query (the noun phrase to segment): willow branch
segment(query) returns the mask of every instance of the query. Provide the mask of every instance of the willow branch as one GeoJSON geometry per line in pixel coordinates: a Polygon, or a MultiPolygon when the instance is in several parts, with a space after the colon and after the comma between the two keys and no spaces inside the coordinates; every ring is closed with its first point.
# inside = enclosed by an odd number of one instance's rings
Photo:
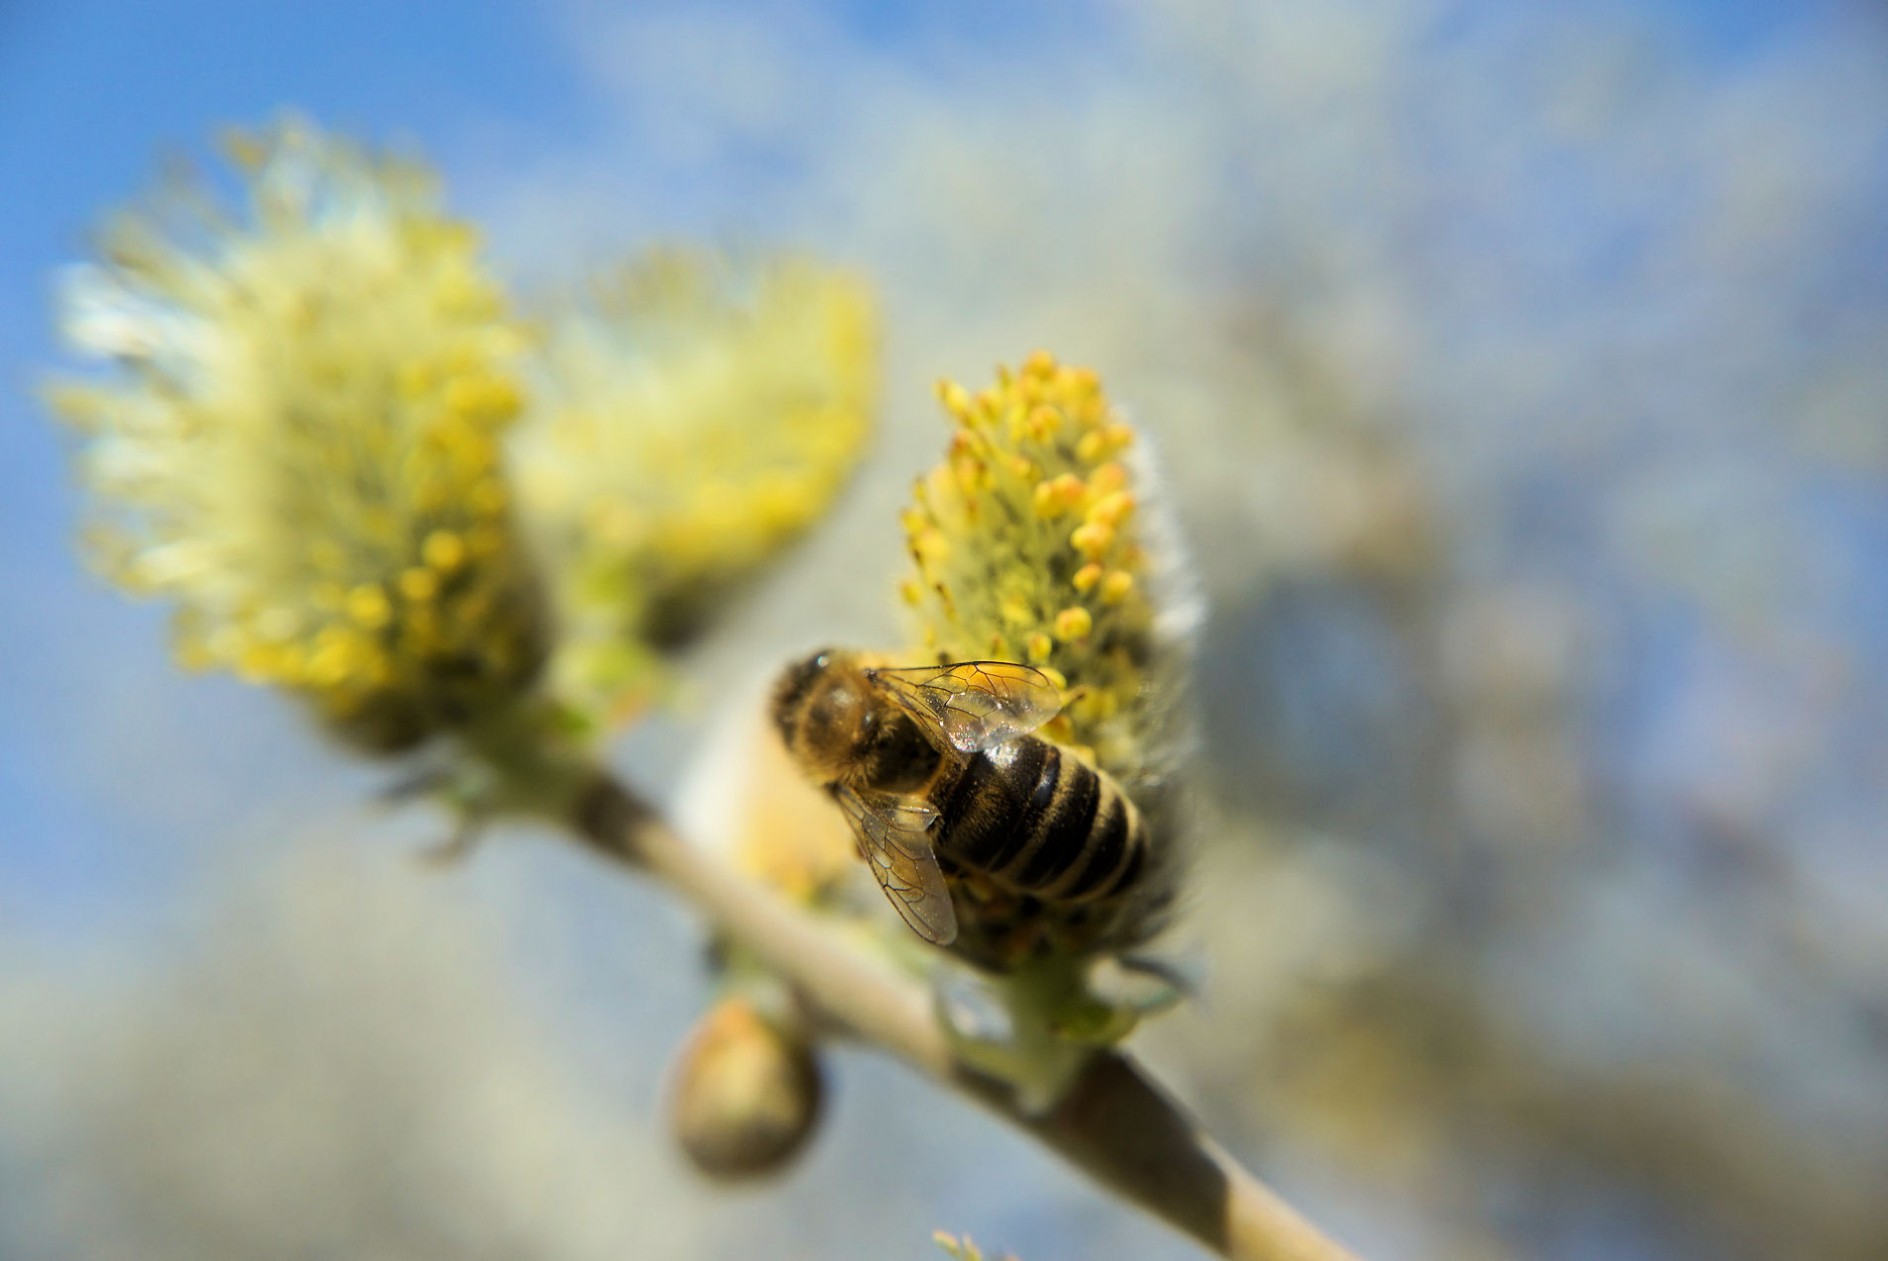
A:
{"type": "Polygon", "coordinates": [[[1170,1224],[1220,1256],[1242,1261],[1356,1261],[1355,1256],[1325,1236],[1216,1144],[1124,1053],[1098,1054],[1059,1103],[1045,1115],[1031,1115],[1018,1108],[1002,1084],[969,1071],[958,1060],[923,989],[883,964],[843,944],[811,915],[763,889],[678,837],[653,811],[613,781],[599,780],[582,795],[573,820],[578,836],[596,851],[657,877],[690,901],[720,929],[762,958],[825,1018],[902,1059],[926,1075],[974,1099],[1031,1135],[1107,1188],[1170,1224]]]}

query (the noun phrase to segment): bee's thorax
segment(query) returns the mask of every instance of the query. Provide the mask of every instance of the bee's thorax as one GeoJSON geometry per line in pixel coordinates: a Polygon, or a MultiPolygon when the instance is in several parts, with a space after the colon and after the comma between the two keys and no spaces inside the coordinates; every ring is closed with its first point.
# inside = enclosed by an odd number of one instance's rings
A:
{"type": "Polygon", "coordinates": [[[910,794],[922,792],[936,779],[944,756],[925,736],[911,718],[894,706],[883,706],[871,714],[862,760],[861,781],[877,791],[910,794]]]}
{"type": "Polygon", "coordinates": [[[773,717],[787,748],[810,776],[826,786],[842,782],[881,793],[919,794],[937,777],[943,756],[902,708],[882,696],[868,675],[848,655],[824,651],[788,669],[775,691],[773,717]]]}

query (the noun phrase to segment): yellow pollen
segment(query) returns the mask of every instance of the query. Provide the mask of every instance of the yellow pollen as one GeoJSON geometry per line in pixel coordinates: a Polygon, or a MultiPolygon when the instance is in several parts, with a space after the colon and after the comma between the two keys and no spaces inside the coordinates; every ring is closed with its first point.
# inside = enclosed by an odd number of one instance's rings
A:
{"type": "Polygon", "coordinates": [[[1102,602],[1109,605],[1119,604],[1123,600],[1134,590],[1135,582],[1132,574],[1122,570],[1114,570],[1106,575],[1101,584],[1100,595],[1102,602]]]}
{"type": "Polygon", "coordinates": [[[349,592],[346,601],[347,615],[367,630],[376,630],[386,626],[391,619],[392,606],[385,592],[378,584],[362,584],[349,592]]]}
{"type": "Polygon", "coordinates": [[[1036,484],[1033,494],[1034,509],[1041,518],[1050,519],[1060,516],[1079,503],[1086,489],[1081,479],[1073,474],[1065,473],[1053,479],[1036,484]]]}
{"type": "Polygon", "coordinates": [[[1039,631],[1029,635],[1025,644],[1027,655],[1030,662],[1039,663],[1046,661],[1053,651],[1054,642],[1049,635],[1039,631]]]}
{"type": "Polygon", "coordinates": [[[347,679],[365,656],[360,640],[353,634],[331,626],[317,637],[311,654],[306,664],[307,677],[319,687],[333,687],[347,679]]]}
{"type": "Polygon", "coordinates": [[[1097,467],[1090,476],[1090,484],[1098,495],[1106,495],[1125,488],[1129,479],[1128,469],[1119,462],[1110,462],[1097,467]]]}
{"type": "Polygon", "coordinates": [[[948,379],[937,382],[937,396],[945,408],[957,419],[967,422],[970,418],[973,404],[970,394],[962,385],[948,379]]]}
{"type": "Polygon", "coordinates": [[[1027,422],[1029,438],[1040,444],[1046,444],[1053,440],[1062,425],[1062,414],[1056,408],[1038,403],[1029,413],[1027,422]]]}
{"type": "Polygon", "coordinates": [[[1071,582],[1078,592],[1085,593],[1094,588],[1103,576],[1103,569],[1101,565],[1092,562],[1082,566],[1073,576],[1071,582]]]}
{"type": "Polygon", "coordinates": [[[430,568],[415,566],[404,570],[399,579],[399,587],[402,594],[408,601],[423,602],[435,598],[440,586],[438,574],[430,568]]]}
{"type": "Polygon", "coordinates": [[[1098,560],[1114,544],[1115,532],[1112,527],[1098,522],[1088,522],[1074,530],[1069,537],[1069,542],[1078,552],[1092,560],[1098,560]]]}
{"type": "Polygon", "coordinates": [[[1037,620],[1035,611],[1027,601],[1012,594],[1002,600],[999,611],[1005,623],[1012,626],[1023,627],[1033,624],[1037,620]]]}
{"type": "Polygon", "coordinates": [[[1077,606],[1072,606],[1061,611],[1055,617],[1053,630],[1057,639],[1067,642],[1081,639],[1090,634],[1093,628],[1093,618],[1087,609],[1077,606]]]}
{"type": "Polygon", "coordinates": [[[1098,500],[1087,512],[1086,520],[1113,527],[1117,527],[1131,515],[1136,503],[1132,495],[1124,491],[1116,491],[1098,500]]]}
{"type": "Polygon", "coordinates": [[[933,527],[923,530],[913,541],[912,546],[915,553],[922,562],[932,565],[939,565],[949,558],[951,550],[950,544],[941,531],[933,527]]]}
{"type": "Polygon", "coordinates": [[[458,534],[445,530],[434,530],[428,534],[422,545],[422,556],[428,566],[443,573],[449,573],[458,568],[465,560],[467,551],[465,542],[458,534]]]}

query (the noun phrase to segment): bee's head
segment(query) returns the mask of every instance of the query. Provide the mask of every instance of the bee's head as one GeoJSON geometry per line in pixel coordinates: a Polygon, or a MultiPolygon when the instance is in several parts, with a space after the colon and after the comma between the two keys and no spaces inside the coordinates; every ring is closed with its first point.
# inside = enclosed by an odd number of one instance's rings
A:
{"type": "Polygon", "coordinates": [[[791,665],[782,675],[774,691],[772,716],[788,748],[803,760],[842,761],[854,755],[852,746],[863,736],[869,736],[871,713],[855,670],[847,668],[848,654],[827,648],[791,665]]]}
{"type": "Polygon", "coordinates": [[[776,722],[785,731],[794,724],[798,712],[817,683],[830,667],[835,654],[834,650],[824,649],[791,665],[782,673],[775,685],[771,711],[776,722]]]}

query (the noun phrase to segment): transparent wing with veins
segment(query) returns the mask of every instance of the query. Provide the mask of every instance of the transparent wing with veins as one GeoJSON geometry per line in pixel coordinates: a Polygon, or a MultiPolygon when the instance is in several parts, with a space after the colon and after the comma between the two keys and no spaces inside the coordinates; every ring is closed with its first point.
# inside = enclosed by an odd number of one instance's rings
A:
{"type": "Polygon", "coordinates": [[[1062,709],[1061,693],[1044,672],[1025,665],[998,661],[972,661],[941,666],[867,669],[867,677],[884,686],[910,713],[940,730],[960,753],[976,753],[1038,729],[1062,709]]]}
{"type": "Polygon", "coordinates": [[[929,834],[937,820],[937,811],[921,801],[902,795],[863,793],[845,785],[834,789],[835,798],[853,826],[860,853],[893,906],[913,931],[936,945],[949,945],[957,936],[957,922],[951,896],[940,869],[929,834]]]}

